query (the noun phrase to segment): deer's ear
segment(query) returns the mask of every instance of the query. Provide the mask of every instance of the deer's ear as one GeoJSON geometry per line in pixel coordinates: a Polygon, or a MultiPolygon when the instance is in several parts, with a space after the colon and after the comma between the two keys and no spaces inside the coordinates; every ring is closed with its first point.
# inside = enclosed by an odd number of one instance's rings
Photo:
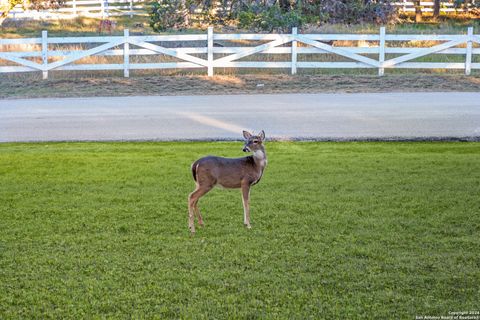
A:
{"type": "Polygon", "coordinates": [[[252,134],[247,131],[244,130],[243,133],[243,135],[245,139],[250,139],[248,138],[252,137],[252,134]]]}
{"type": "Polygon", "coordinates": [[[265,133],[263,129],[259,134],[259,136],[261,140],[265,140],[265,133]]]}

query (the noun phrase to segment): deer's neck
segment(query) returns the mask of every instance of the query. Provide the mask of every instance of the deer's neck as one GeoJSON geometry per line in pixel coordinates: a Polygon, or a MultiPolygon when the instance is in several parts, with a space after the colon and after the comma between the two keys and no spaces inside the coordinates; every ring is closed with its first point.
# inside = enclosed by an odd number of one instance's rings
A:
{"type": "Polygon", "coordinates": [[[264,148],[263,148],[253,152],[253,158],[255,162],[255,164],[261,168],[263,170],[267,163],[267,158],[266,153],[264,148]]]}

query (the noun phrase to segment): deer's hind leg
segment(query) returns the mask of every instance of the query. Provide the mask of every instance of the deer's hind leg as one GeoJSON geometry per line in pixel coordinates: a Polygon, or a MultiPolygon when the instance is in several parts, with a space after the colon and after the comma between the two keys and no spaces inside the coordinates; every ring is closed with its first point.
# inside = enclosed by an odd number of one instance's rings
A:
{"type": "Polygon", "coordinates": [[[194,212],[197,218],[198,224],[202,227],[204,227],[204,222],[199,209],[197,203],[195,203],[194,208],[194,212]]]}
{"type": "Polygon", "coordinates": [[[200,198],[207,193],[213,188],[213,185],[203,185],[197,184],[196,188],[189,196],[189,227],[191,232],[194,233],[195,231],[194,221],[194,217],[196,214],[200,226],[204,226],[204,223],[198,207],[198,202],[200,198]]]}

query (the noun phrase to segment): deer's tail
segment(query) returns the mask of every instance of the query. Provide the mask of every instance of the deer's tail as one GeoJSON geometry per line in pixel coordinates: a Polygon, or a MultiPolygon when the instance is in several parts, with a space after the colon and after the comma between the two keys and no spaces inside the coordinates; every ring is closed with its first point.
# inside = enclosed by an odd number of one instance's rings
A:
{"type": "Polygon", "coordinates": [[[196,182],[197,180],[197,174],[198,160],[194,162],[191,167],[192,171],[193,178],[196,182]]]}

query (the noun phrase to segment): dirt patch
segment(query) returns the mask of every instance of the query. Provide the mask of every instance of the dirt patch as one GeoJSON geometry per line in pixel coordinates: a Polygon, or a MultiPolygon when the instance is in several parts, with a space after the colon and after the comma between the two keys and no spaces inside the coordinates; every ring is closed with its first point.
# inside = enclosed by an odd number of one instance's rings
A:
{"type": "Polygon", "coordinates": [[[389,75],[382,77],[374,75],[304,75],[292,76],[276,74],[278,75],[221,75],[210,78],[198,75],[148,76],[139,76],[128,78],[118,77],[92,78],[88,77],[41,80],[35,77],[11,76],[0,78],[0,98],[5,99],[51,97],[123,96],[142,95],[184,95],[241,94],[290,93],[322,93],[345,92],[399,92],[432,91],[480,91],[480,76],[442,75],[427,74],[423,75],[389,75]]]}

